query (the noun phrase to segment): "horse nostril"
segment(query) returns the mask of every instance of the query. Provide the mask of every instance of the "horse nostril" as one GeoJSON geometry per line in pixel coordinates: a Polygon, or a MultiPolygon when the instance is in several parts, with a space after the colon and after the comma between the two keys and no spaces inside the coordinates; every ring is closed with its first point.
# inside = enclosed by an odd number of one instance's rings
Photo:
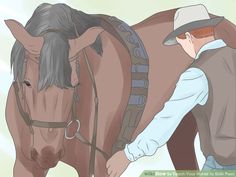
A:
{"type": "Polygon", "coordinates": [[[62,148],[58,153],[57,156],[58,154],[59,159],[60,159],[64,156],[65,152],[62,148]]]}
{"type": "Polygon", "coordinates": [[[31,151],[31,159],[35,161],[37,159],[38,155],[38,153],[34,147],[31,151]]]}

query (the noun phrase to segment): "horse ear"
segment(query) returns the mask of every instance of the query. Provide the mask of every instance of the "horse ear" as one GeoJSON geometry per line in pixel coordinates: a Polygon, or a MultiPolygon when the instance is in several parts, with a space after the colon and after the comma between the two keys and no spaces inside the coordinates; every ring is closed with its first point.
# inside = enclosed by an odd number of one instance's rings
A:
{"type": "Polygon", "coordinates": [[[75,56],[84,48],[94,43],[97,38],[99,34],[100,34],[105,30],[101,27],[92,27],[88,29],[79,37],[74,39],[70,39],[69,41],[70,49],[69,58],[73,58],[75,56]]]}
{"type": "Polygon", "coordinates": [[[29,34],[25,29],[22,24],[18,22],[15,20],[9,19],[11,20],[4,20],[7,26],[10,30],[13,35],[17,41],[18,41],[23,45],[26,50],[33,54],[40,54],[40,51],[43,45],[44,40],[43,37],[34,37],[29,34]]]}

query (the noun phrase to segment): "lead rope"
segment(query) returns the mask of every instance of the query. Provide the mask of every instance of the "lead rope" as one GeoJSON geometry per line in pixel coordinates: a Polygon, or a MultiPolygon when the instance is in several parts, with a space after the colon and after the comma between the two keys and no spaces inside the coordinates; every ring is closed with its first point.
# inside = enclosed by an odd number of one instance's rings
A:
{"type": "MultiPolygon", "coordinates": [[[[85,59],[86,64],[89,74],[90,80],[91,80],[94,92],[94,100],[95,106],[94,123],[93,130],[92,141],[91,143],[85,142],[85,144],[87,144],[91,146],[90,160],[89,163],[89,177],[92,177],[95,173],[95,161],[96,151],[97,133],[98,115],[98,109],[99,101],[97,91],[96,82],[95,80],[93,71],[86,52],[85,49],[82,49],[83,54],[85,59]]],[[[77,37],[79,37],[79,35],[76,27],[74,23],[74,26],[77,37]]],[[[100,150],[99,152],[101,152],[100,150]]]]}

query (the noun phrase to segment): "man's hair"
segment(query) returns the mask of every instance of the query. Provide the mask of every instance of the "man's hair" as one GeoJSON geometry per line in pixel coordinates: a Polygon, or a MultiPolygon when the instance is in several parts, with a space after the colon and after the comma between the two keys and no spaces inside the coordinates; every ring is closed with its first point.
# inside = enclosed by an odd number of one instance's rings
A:
{"type": "MultiPolygon", "coordinates": [[[[205,28],[201,28],[193,30],[188,33],[192,34],[195,38],[199,38],[198,39],[207,37],[214,36],[214,27],[203,27],[205,28]]],[[[176,36],[181,39],[186,39],[186,37],[185,33],[180,34],[182,35],[176,36]]]]}

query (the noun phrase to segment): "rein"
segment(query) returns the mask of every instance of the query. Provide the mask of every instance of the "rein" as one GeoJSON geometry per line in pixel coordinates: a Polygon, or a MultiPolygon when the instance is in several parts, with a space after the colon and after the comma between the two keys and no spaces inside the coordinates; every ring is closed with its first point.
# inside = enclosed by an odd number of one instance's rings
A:
{"type": "MultiPolygon", "coordinates": [[[[85,140],[81,135],[76,137],[85,144],[90,145],[91,147],[90,159],[89,164],[89,177],[92,177],[95,173],[95,162],[96,150],[97,150],[102,153],[102,154],[107,161],[109,158],[109,157],[105,152],[101,150],[96,147],[97,137],[98,118],[98,110],[99,102],[97,90],[96,83],[93,71],[86,52],[85,49],[82,49],[83,54],[85,59],[86,64],[92,84],[95,97],[94,98],[95,107],[94,122],[93,130],[92,141],[90,144],[89,141],[83,141],[85,140]]],[[[79,37],[79,35],[75,24],[74,23],[74,27],[77,37],[79,37]]]]}
{"type": "MultiPolygon", "coordinates": [[[[96,149],[97,135],[98,117],[98,111],[99,101],[98,97],[96,84],[93,71],[89,62],[87,54],[84,48],[83,50],[83,54],[85,58],[86,63],[90,78],[90,79],[92,83],[95,96],[94,98],[95,108],[94,121],[93,132],[91,146],[90,160],[89,167],[89,176],[91,176],[95,174],[95,163],[96,149]]],[[[106,155],[105,159],[108,160],[108,155],[106,155]]]]}

